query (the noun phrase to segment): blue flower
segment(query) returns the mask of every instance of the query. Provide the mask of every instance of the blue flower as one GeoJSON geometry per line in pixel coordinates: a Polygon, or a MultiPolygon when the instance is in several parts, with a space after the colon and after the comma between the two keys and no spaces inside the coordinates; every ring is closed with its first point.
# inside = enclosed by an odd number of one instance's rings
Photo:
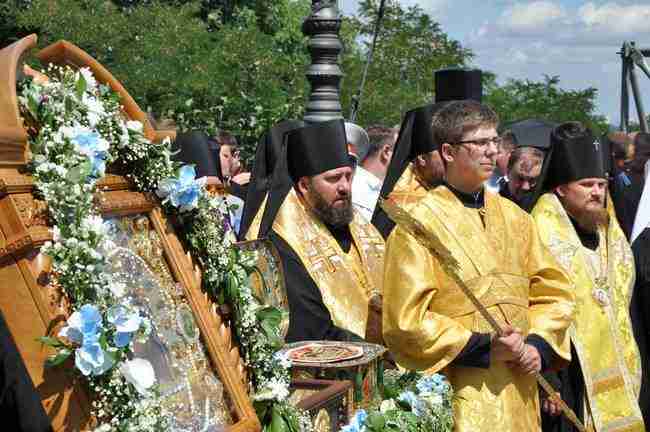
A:
{"type": "Polygon", "coordinates": [[[87,304],[82,306],[79,310],[73,313],[69,318],[66,326],[60,330],[59,335],[68,339],[72,342],[80,345],[93,340],[97,340],[103,328],[101,314],[95,305],[87,304]]]}
{"type": "Polygon", "coordinates": [[[115,326],[116,330],[114,337],[114,342],[116,347],[121,348],[126,346],[130,343],[134,333],[138,331],[142,323],[142,317],[136,312],[130,312],[125,306],[117,305],[109,309],[107,316],[108,321],[115,326]]]}
{"type": "Polygon", "coordinates": [[[450,387],[447,380],[445,376],[440,374],[434,374],[432,375],[424,376],[416,383],[416,387],[419,393],[426,394],[434,392],[442,394],[448,392],[450,387]]]}
{"type": "Polygon", "coordinates": [[[114,362],[113,357],[103,350],[98,340],[91,343],[84,343],[81,348],[77,349],[75,355],[75,364],[84,376],[93,375],[101,375],[113,366],[114,362]]]}
{"type": "Polygon", "coordinates": [[[87,304],[82,306],[79,310],[73,313],[68,320],[66,326],[61,329],[59,336],[64,337],[81,346],[75,352],[75,364],[84,376],[92,375],[101,375],[112,366],[114,362],[113,358],[103,350],[100,341],[103,330],[102,317],[97,307],[91,304],[87,304]]]}
{"type": "Polygon", "coordinates": [[[401,402],[408,404],[412,412],[417,416],[422,415],[426,409],[426,404],[423,400],[419,399],[417,395],[411,391],[405,391],[400,394],[397,399],[401,402]]]}
{"type": "Polygon", "coordinates": [[[91,176],[98,178],[104,175],[109,146],[108,142],[100,137],[98,133],[82,126],[78,126],[74,128],[71,140],[78,152],[88,157],[91,163],[91,176]]]}
{"type": "Polygon", "coordinates": [[[366,411],[360,408],[355,414],[349,424],[341,428],[341,432],[365,432],[365,422],[368,415],[366,411]]]}
{"type": "Polygon", "coordinates": [[[190,165],[186,165],[179,169],[178,178],[168,178],[161,181],[156,194],[165,200],[162,202],[170,202],[174,207],[178,207],[181,212],[191,210],[197,206],[199,197],[201,196],[203,186],[205,183],[205,178],[195,179],[196,175],[194,167],[190,165]]]}

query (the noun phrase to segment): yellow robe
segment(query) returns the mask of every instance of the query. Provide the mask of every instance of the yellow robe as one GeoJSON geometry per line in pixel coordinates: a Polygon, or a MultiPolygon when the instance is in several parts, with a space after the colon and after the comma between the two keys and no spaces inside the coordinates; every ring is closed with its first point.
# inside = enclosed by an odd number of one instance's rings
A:
{"type": "Polygon", "coordinates": [[[413,162],[411,162],[402,174],[389,195],[389,198],[403,209],[408,210],[418,203],[426,194],[430,187],[417,176],[413,162]]]}
{"type": "Polygon", "coordinates": [[[384,240],[374,227],[355,211],[353,220],[350,226],[353,242],[350,252],[345,253],[323,223],[310,210],[306,208],[292,188],[281,207],[272,228],[295,252],[322,294],[323,302],[330,312],[334,325],[353,332],[374,342],[381,342],[381,318],[378,312],[369,306],[371,299],[382,294],[384,246],[384,240]],[[367,329],[368,324],[373,328],[367,329]]]}
{"type": "Polygon", "coordinates": [[[584,406],[590,411],[585,413],[585,419],[594,424],[598,432],[621,431],[644,431],[643,419],[638,403],[641,375],[640,356],[633,336],[629,313],[629,308],[635,277],[632,251],[616,219],[610,204],[610,226],[599,230],[601,240],[596,252],[584,247],[559,199],[552,192],[541,196],[532,213],[543,241],[570,276],[576,299],[576,319],[569,332],[577,353],[585,382],[587,402],[584,406]],[[595,295],[606,293],[606,301],[599,303],[595,295]],[[606,274],[606,285],[600,285],[597,279],[606,274]],[[595,292],[600,286],[603,290],[595,292]]]}
{"type": "MultiPolygon", "coordinates": [[[[398,226],[387,239],[384,278],[384,339],[399,363],[408,368],[446,373],[458,397],[454,404],[456,431],[525,432],[540,430],[538,390],[535,378],[512,370],[502,362],[492,362],[487,369],[456,366],[452,362],[468,342],[472,332],[491,333],[491,328],[433,256],[411,236],[398,226]]],[[[438,236],[461,264],[460,275],[499,323],[509,323],[528,334],[538,334],[549,344],[560,359],[570,360],[570,349],[567,329],[573,317],[574,303],[568,279],[553,257],[542,244],[532,219],[513,203],[489,192],[485,193],[485,228],[477,209],[466,208],[448,188],[441,185],[428,193],[409,213],[438,236]]]]}

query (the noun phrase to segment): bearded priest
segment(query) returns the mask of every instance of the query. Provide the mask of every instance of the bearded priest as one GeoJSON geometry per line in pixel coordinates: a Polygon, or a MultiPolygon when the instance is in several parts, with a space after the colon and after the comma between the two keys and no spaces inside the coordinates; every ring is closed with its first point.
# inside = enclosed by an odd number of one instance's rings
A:
{"type": "Polygon", "coordinates": [[[435,372],[442,371],[449,379],[455,391],[454,414],[457,431],[483,431],[516,432],[540,430],[538,392],[534,372],[561,365],[570,360],[567,330],[573,316],[574,302],[567,277],[541,242],[532,218],[511,201],[484,189],[484,184],[494,170],[499,142],[497,131],[498,117],[491,108],[474,101],[457,101],[446,104],[432,119],[432,130],[447,168],[444,181],[425,195],[408,213],[437,237],[459,263],[458,275],[505,331],[504,336],[496,337],[489,324],[445,269],[447,263],[442,262],[398,224],[387,240],[384,277],[384,339],[399,364],[407,368],[435,372]]]}
{"type": "Polygon", "coordinates": [[[348,153],[344,124],[342,119],[309,125],[285,134],[282,156],[277,161],[268,198],[260,224],[259,237],[269,237],[278,250],[283,267],[290,312],[290,322],[286,342],[306,340],[328,340],[381,342],[381,302],[384,241],[375,228],[353,209],[351,201],[351,187],[354,160],[348,153]],[[288,177],[292,186],[287,183],[288,177]]]}
{"type": "MultiPolygon", "coordinates": [[[[627,240],[616,219],[612,202],[607,193],[607,178],[604,166],[603,147],[590,131],[580,123],[570,122],[557,126],[551,134],[551,149],[543,170],[542,190],[546,192],[539,199],[532,212],[543,242],[570,276],[576,299],[576,318],[569,331],[572,350],[572,361],[568,368],[557,375],[556,383],[560,394],[582,420],[588,430],[603,431],[646,431],[638,402],[641,377],[640,359],[630,320],[629,309],[635,277],[633,255],[627,240]]],[[[558,408],[549,399],[543,402],[545,431],[572,430],[563,418],[556,416],[558,408]]]]}

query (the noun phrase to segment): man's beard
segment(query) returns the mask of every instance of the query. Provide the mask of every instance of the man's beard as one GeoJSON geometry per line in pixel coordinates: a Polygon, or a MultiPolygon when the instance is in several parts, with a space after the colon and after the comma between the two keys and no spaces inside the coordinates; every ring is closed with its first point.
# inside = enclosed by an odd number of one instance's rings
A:
{"type": "Polygon", "coordinates": [[[575,220],[580,227],[588,232],[595,233],[600,226],[606,226],[609,221],[609,215],[606,208],[589,209],[583,208],[567,208],[567,211],[575,220]]]}
{"type": "Polygon", "coordinates": [[[313,210],[322,221],[326,224],[336,228],[340,228],[349,225],[353,219],[353,212],[351,200],[349,196],[341,198],[341,199],[345,200],[342,207],[338,208],[328,204],[325,200],[314,188],[310,188],[309,193],[312,199],[310,200],[314,203],[313,210]]]}

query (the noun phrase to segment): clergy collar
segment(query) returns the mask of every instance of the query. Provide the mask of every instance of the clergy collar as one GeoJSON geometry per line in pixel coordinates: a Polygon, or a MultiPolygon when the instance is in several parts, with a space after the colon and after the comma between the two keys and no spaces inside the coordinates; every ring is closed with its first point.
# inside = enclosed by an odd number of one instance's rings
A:
{"type": "Polygon", "coordinates": [[[341,248],[345,253],[349,253],[352,243],[352,236],[349,225],[346,225],[342,227],[335,227],[326,223],[325,225],[330,232],[341,248]]]}
{"type": "Polygon", "coordinates": [[[599,235],[597,231],[593,232],[590,232],[581,227],[574,218],[567,213],[570,219],[583,246],[591,250],[597,250],[599,243],[599,235]]]}
{"type": "Polygon", "coordinates": [[[482,187],[478,192],[474,193],[466,193],[461,191],[457,189],[448,183],[444,182],[445,186],[462,202],[465,207],[472,208],[480,208],[484,207],[484,188],[482,187]]]}

